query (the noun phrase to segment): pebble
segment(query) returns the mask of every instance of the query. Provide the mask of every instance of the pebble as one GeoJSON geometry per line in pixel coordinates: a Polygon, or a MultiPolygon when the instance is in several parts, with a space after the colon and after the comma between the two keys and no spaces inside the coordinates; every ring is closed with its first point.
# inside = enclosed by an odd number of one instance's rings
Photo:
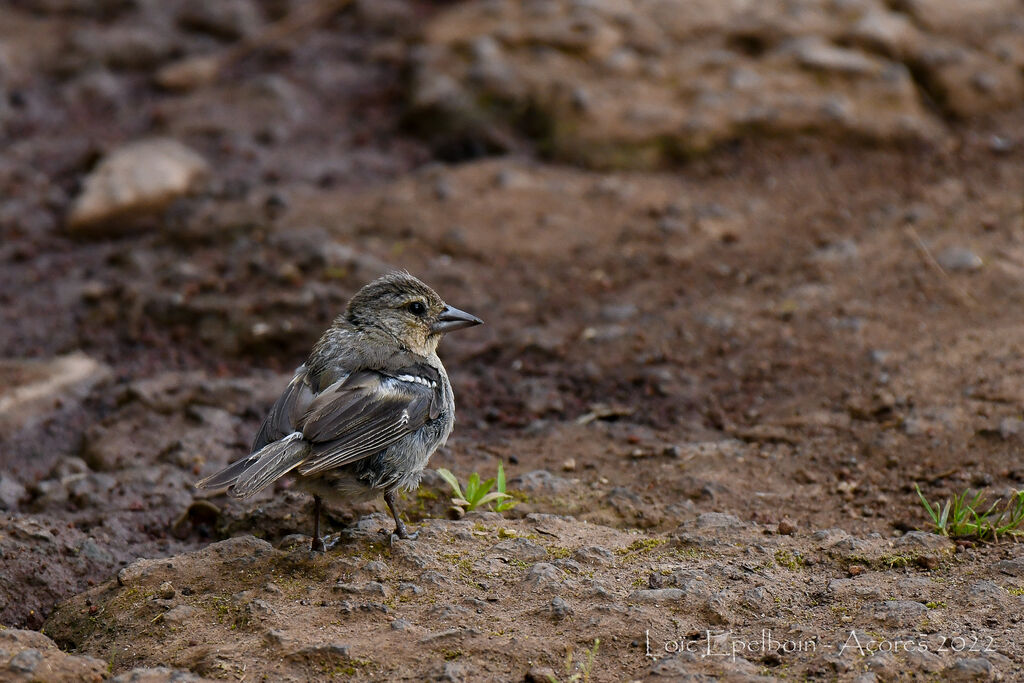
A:
{"type": "Polygon", "coordinates": [[[924,550],[936,552],[948,552],[952,551],[952,543],[947,537],[924,531],[914,530],[906,533],[894,542],[894,548],[924,550]]]}
{"type": "Polygon", "coordinates": [[[421,595],[425,592],[423,588],[417,584],[410,582],[401,582],[398,586],[398,590],[399,594],[410,595],[421,595]]]}
{"type": "Polygon", "coordinates": [[[571,615],[573,611],[567,602],[562,597],[555,597],[550,602],[548,610],[552,617],[556,620],[561,620],[571,615]]]}
{"type": "Polygon", "coordinates": [[[9,669],[17,673],[32,674],[43,660],[43,654],[37,649],[30,648],[21,651],[12,658],[8,665],[9,669]]]}
{"type": "Polygon", "coordinates": [[[563,581],[563,573],[553,565],[549,563],[540,562],[533,565],[527,573],[523,581],[526,586],[537,591],[555,590],[561,586],[563,581]]]}
{"type": "Polygon", "coordinates": [[[226,40],[234,40],[254,34],[260,27],[262,20],[256,7],[248,0],[218,0],[214,3],[203,0],[188,0],[181,5],[177,18],[179,24],[184,28],[210,34],[226,40]]]}
{"type": "Polygon", "coordinates": [[[678,588],[663,588],[659,589],[646,589],[633,591],[627,599],[631,602],[647,603],[656,604],[664,604],[678,601],[686,596],[686,592],[678,588]]]}
{"type": "Polygon", "coordinates": [[[158,592],[158,596],[162,599],[168,600],[173,598],[176,593],[175,589],[170,581],[164,581],[159,585],[158,592]]]}
{"type": "Polygon", "coordinates": [[[981,604],[985,605],[996,606],[1005,601],[1008,594],[1005,590],[993,581],[985,580],[973,583],[968,587],[966,595],[969,602],[976,605],[981,604]]]}
{"type": "Polygon", "coordinates": [[[1014,149],[1015,145],[1012,139],[1000,135],[992,134],[988,141],[989,150],[998,154],[1004,154],[1008,153],[1014,149]]]}
{"type": "Polygon", "coordinates": [[[0,510],[16,510],[20,500],[24,498],[27,493],[26,488],[9,474],[5,472],[0,472],[0,510]]]}
{"type": "Polygon", "coordinates": [[[902,600],[888,600],[874,604],[872,612],[875,619],[891,626],[907,626],[917,623],[928,614],[927,606],[919,602],[902,600]]]}
{"type": "Polygon", "coordinates": [[[163,621],[169,624],[178,625],[182,625],[198,612],[197,608],[187,605],[179,605],[166,612],[163,616],[163,621]]]}
{"type": "Polygon", "coordinates": [[[1001,420],[998,427],[998,430],[1000,437],[1007,440],[1020,434],[1024,426],[1024,420],[1012,417],[1008,417],[1001,420]]]}
{"type": "Polygon", "coordinates": [[[726,513],[708,512],[698,516],[696,520],[696,526],[699,528],[727,528],[745,526],[735,515],[726,513]]]}
{"type": "Polygon", "coordinates": [[[971,657],[967,658],[959,659],[943,671],[943,680],[952,681],[983,681],[992,679],[992,665],[986,658],[980,657],[971,657]]]}
{"type": "Polygon", "coordinates": [[[946,249],[939,253],[937,260],[940,265],[948,271],[955,272],[971,272],[981,269],[983,265],[983,259],[968,248],[954,246],[946,249]]]}
{"type": "Polygon", "coordinates": [[[554,670],[549,667],[533,666],[527,673],[525,677],[526,683],[548,683],[553,680],[558,680],[554,670]]]}
{"type": "Polygon", "coordinates": [[[1003,560],[995,563],[994,569],[1006,575],[1018,577],[1024,577],[1024,558],[1012,558],[1014,559],[1003,560]]]}
{"type": "Polygon", "coordinates": [[[178,669],[171,669],[167,667],[139,667],[122,673],[111,679],[111,683],[162,683],[166,682],[181,683],[199,683],[204,680],[201,676],[189,671],[178,669]]]}
{"type": "Polygon", "coordinates": [[[557,476],[546,470],[535,470],[517,476],[509,480],[508,488],[529,493],[564,493],[574,489],[576,485],[573,480],[557,476]]]}
{"type": "Polygon", "coordinates": [[[615,554],[610,550],[602,546],[595,545],[580,548],[574,553],[573,557],[578,563],[603,566],[613,566],[615,563],[615,554]]]}
{"type": "Polygon", "coordinates": [[[85,180],[82,192],[74,201],[67,219],[68,230],[78,234],[102,235],[110,231],[121,231],[135,219],[163,208],[173,200],[187,193],[208,170],[208,163],[197,153],[171,138],[158,138],[137,141],[116,149],[105,157],[85,180]]]}
{"type": "Polygon", "coordinates": [[[333,591],[351,594],[364,595],[373,595],[387,598],[389,593],[388,588],[382,583],[376,581],[372,581],[361,583],[350,583],[339,581],[333,587],[333,591]]]}

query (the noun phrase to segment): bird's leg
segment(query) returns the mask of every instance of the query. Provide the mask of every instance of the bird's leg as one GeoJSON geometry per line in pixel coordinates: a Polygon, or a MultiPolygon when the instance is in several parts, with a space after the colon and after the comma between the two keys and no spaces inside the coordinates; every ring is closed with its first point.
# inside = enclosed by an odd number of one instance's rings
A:
{"type": "Polygon", "coordinates": [[[320,535],[320,520],[322,500],[320,496],[314,495],[314,508],[313,512],[314,520],[314,524],[313,537],[311,547],[311,551],[318,552],[325,552],[325,547],[323,541],[320,535]]]}
{"type": "Polygon", "coordinates": [[[400,539],[404,539],[415,538],[417,534],[410,535],[407,531],[405,526],[398,513],[395,502],[395,494],[393,490],[384,494],[384,499],[390,510],[396,523],[396,528],[394,534],[400,539]]]}

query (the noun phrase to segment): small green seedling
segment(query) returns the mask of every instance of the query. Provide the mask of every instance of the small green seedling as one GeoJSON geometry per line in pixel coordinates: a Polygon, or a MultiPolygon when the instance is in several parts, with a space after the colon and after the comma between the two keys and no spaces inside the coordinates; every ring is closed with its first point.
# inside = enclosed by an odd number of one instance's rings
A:
{"type": "MultiPolygon", "coordinates": [[[[567,648],[567,653],[565,663],[565,669],[567,677],[564,683],[588,683],[601,639],[595,639],[592,649],[586,650],[586,657],[576,666],[581,670],[573,672],[573,653],[571,648],[567,648]]],[[[553,675],[549,674],[548,678],[550,683],[563,683],[553,675]]]]}
{"type": "Polygon", "coordinates": [[[931,519],[936,533],[953,538],[969,537],[984,541],[998,541],[1000,536],[1020,537],[1024,535],[1024,491],[1015,492],[1002,510],[997,512],[999,498],[981,513],[984,508],[984,491],[978,491],[971,498],[968,490],[948,498],[943,506],[940,500],[931,505],[915,483],[915,488],[922,504],[931,519]]]}
{"type": "Polygon", "coordinates": [[[500,512],[510,509],[517,504],[506,491],[506,483],[503,465],[499,463],[496,477],[481,481],[479,474],[475,472],[469,476],[464,491],[456,476],[447,469],[441,468],[437,470],[438,474],[450,485],[455,495],[451,500],[453,504],[466,512],[494,503],[494,510],[500,512]],[[490,490],[496,487],[495,491],[490,490]]]}

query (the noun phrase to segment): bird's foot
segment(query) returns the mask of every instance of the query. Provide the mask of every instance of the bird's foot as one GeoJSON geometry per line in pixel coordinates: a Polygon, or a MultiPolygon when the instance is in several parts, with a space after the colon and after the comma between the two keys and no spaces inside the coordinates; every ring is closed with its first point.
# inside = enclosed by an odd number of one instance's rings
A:
{"type": "Polygon", "coordinates": [[[404,527],[397,529],[390,534],[389,544],[393,545],[398,540],[415,540],[419,537],[419,532],[408,533],[404,527]]]}

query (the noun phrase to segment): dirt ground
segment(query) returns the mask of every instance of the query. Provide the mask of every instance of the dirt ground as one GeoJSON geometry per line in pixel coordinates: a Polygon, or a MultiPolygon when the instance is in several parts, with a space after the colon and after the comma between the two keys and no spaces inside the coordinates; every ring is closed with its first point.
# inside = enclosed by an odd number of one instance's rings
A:
{"type": "Polygon", "coordinates": [[[627,17],[571,29],[577,45],[505,14],[508,3],[338,2],[298,27],[295,2],[167,3],[51,0],[0,7],[0,676],[18,680],[468,680],[1024,680],[1024,553],[1016,543],[953,542],[930,531],[914,485],[933,501],[970,488],[1005,498],[1024,483],[1024,306],[1024,110],[1019,99],[996,97],[981,76],[1006,79],[1005,93],[1024,79],[1024,6],[995,0],[964,20],[964,44],[952,44],[959,15],[938,2],[923,19],[918,2],[863,3],[864,18],[838,16],[858,3],[797,2],[803,13],[735,17],[705,7],[697,47],[632,49],[696,79],[729,46],[737,75],[756,71],[764,86],[720,106],[779,107],[754,125],[740,116],[668,140],[649,107],[665,99],[654,66],[637,67],[648,118],[586,113],[595,98],[617,113],[607,79],[572,71],[589,88],[568,98],[548,80],[562,58],[620,63],[608,25],[627,37],[647,24],[642,3],[606,4],[627,17]],[[265,412],[315,340],[361,284],[392,268],[408,269],[487,324],[445,339],[440,351],[456,389],[458,425],[430,466],[492,477],[502,461],[519,505],[450,520],[445,483],[434,473],[401,504],[419,538],[391,543],[383,503],[330,509],[325,520],[335,546],[322,556],[308,552],[311,501],[284,485],[246,502],[194,489],[192,483],[244,454],[265,412]],[[130,142],[171,137],[203,159],[195,178],[157,203],[117,208],[106,221],[75,223],[76,202],[104,162],[130,142]],[[169,87],[160,69],[241,46],[214,81],[169,87]],[[490,85],[467,60],[491,61],[498,42],[517,80],[490,85]],[[881,16],[903,28],[891,44],[861,39],[881,16]],[[816,103],[850,92],[849,118],[816,103]],[[808,116],[778,104],[807,90],[808,116]],[[473,13],[505,17],[496,28],[473,13]],[[284,38],[264,39],[284,21],[284,38]]]}

